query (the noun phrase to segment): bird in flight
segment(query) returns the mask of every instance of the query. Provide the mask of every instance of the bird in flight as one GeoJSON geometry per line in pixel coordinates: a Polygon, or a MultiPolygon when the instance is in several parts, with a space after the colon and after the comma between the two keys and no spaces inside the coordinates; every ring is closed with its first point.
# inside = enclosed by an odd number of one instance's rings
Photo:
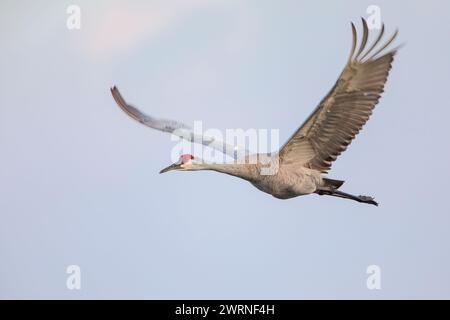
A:
{"type": "Polygon", "coordinates": [[[385,29],[383,24],[375,39],[368,46],[369,29],[366,21],[362,18],[363,34],[358,47],[356,27],[352,24],[352,44],[348,60],[336,83],[311,114],[280,150],[272,154],[259,154],[249,155],[245,148],[237,148],[208,136],[197,135],[187,126],[176,121],[153,118],[127,103],[115,86],[111,88],[111,93],[119,107],[134,119],[145,125],[154,129],[174,134],[190,142],[201,143],[239,160],[239,150],[246,152],[244,161],[236,161],[232,163],[208,163],[190,154],[181,155],[179,161],[160,171],[162,173],[175,170],[184,171],[210,170],[238,177],[248,181],[260,190],[280,199],[286,199],[311,194],[325,195],[348,199],[378,206],[377,202],[370,196],[353,195],[339,190],[344,181],[331,179],[324,176],[331,168],[332,163],[348,146],[368,120],[383,91],[393,60],[398,48],[388,49],[397,35],[397,31],[385,41],[382,41],[385,29]],[[276,168],[272,174],[262,173],[269,163],[276,168]]]}

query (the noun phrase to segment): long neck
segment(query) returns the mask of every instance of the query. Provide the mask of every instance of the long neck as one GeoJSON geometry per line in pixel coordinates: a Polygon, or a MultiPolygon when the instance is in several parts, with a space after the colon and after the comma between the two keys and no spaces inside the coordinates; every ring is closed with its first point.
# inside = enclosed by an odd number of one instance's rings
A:
{"type": "Polygon", "coordinates": [[[217,164],[203,163],[197,165],[191,170],[210,170],[230,175],[245,179],[251,181],[258,177],[258,170],[255,164],[217,164]]]}

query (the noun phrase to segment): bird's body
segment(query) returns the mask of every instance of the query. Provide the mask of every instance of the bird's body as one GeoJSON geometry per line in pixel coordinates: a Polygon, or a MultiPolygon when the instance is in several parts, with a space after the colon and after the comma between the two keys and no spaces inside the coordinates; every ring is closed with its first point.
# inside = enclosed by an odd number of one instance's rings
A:
{"type": "Polygon", "coordinates": [[[161,173],[173,170],[186,171],[210,170],[238,177],[248,181],[260,190],[280,199],[286,199],[314,193],[344,198],[371,204],[378,205],[371,196],[355,196],[338,190],[345,181],[329,179],[323,176],[331,167],[332,162],[344,151],[368,120],[383,91],[396,50],[384,52],[396,36],[397,32],[387,41],[378,48],[384,32],[384,25],[372,45],[367,50],[368,30],[367,23],[363,20],[364,33],[358,50],[356,51],[357,44],[356,29],[352,23],[353,40],[351,52],[347,63],[336,84],[309,117],[280,150],[273,154],[263,154],[247,155],[239,158],[236,152],[227,145],[210,137],[198,137],[186,126],[175,121],[154,119],[125,102],[116,87],[111,89],[114,98],[119,106],[129,115],[143,124],[155,129],[172,133],[192,142],[198,142],[227,153],[235,158],[235,162],[226,164],[207,163],[191,155],[182,155],[178,162],[161,171],[161,173]]]}
{"type": "Polygon", "coordinates": [[[278,162],[277,155],[255,154],[247,157],[240,163],[232,163],[218,164],[202,162],[197,164],[193,161],[191,170],[209,170],[234,176],[248,181],[258,189],[275,197],[281,199],[287,199],[302,195],[310,194],[315,192],[326,185],[320,171],[298,166],[289,165],[276,167],[278,162]],[[273,173],[268,174],[263,171],[271,167],[274,168],[273,173]]]}
{"type": "Polygon", "coordinates": [[[260,190],[269,194],[279,199],[288,199],[299,196],[311,194],[317,191],[324,185],[324,181],[319,171],[306,168],[296,167],[294,168],[281,166],[275,175],[260,175],[252,184],[260,190]]]}

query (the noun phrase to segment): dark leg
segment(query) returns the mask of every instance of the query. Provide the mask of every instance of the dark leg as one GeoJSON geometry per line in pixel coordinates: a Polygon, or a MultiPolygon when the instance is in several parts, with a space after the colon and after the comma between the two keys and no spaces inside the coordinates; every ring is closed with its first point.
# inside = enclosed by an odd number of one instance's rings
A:
{"type": "Polygon", "coordinates": [[[333,191],[327,190],[319,190],[316,192],[320,195],[328,195],[342,198],[349,199],[362,203],[366,203],[378,206],[378,203],[372,197],[368,196],[364,196],[360,195],[361,196],[356,196],[337,190],[331,190],[333,191]]]}

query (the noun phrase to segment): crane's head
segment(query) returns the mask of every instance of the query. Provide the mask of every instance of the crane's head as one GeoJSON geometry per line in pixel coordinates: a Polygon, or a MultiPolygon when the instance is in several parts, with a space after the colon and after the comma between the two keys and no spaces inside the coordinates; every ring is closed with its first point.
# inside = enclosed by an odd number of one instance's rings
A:
{"type": "Polygon", "coordinates": [[[160,174],[163,173],[170,171],[176,170],[181,171],[188,170],[192,170],[196,164],[196,162],[194,156],[190,154],[184,154],[180,156],[179,160],[175,163],[167,167],[160,171],[160,174]]]}

